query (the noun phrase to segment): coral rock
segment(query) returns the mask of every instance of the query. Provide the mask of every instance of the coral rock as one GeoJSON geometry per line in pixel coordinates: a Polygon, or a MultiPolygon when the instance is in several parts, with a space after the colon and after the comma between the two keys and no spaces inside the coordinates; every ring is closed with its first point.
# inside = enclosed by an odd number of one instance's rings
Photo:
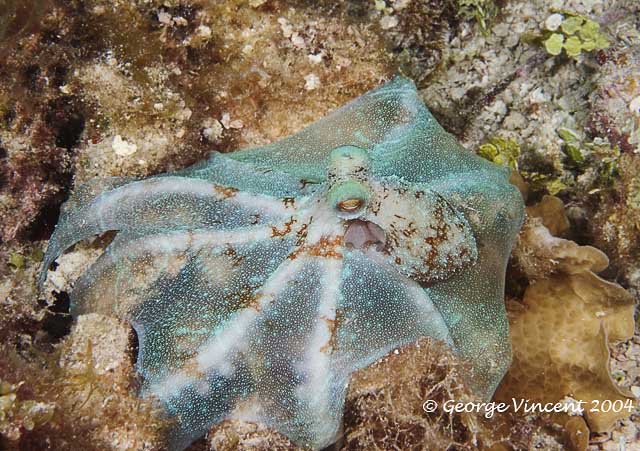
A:
{"type": "Polygon", "coordinates": [[[589,271],[600,272],[608,266],[609,259],[603,252],[592,246],[580,246],[572,241],[552,236],[548,229],[543,225],[540,219],[533,218],[526,221],[519,236],[513,255],[517,263],[530,280],[542,279],[553,273],[564,273],[571,274],[589,271]]]}
{"type": "Polygon", "coordinates": [[[531,217],[540,218],[543,224],[553,236],[560,236],[569,230],[570,224],[564,210],[564,203],[557,197],[545,194],[540,202],[532,206],[526,208],[527,214],[531,217]]]}
{"type": "Polygon", "coordinates": [[[517,417],[508,412],[495,412],[493,417],[489,419],[484,416],[484,412],[446,412],[444,406],[447,401],[464,403],[479,402],[465,382],[464,373],[469,370],[446,346],[428,339],[422,339],[389,354],[371,366],[354,373],[347,396],[345,419],[345,451],[404,449],[459,449],[530,449],[534,428],[522,417],[517,417]],[[428,402],[434,402],[438,405],[433,411],[425,412],[423,405],[428,402]]]}
{"type": "MultiPolygon", "coordinates": [[[[525,398],[532,401],[557,402],[568,396],[585,402],[585,417],[591,431],[606,431],[612,428],[616,420],[629,416],[634,408],[634,401],[630,394],[616,385],[610,374],[608,343],[628,339],[633,335],[635,302],[631,294],[618,285],[604,280],[593,273],[606,268],[606,260],[599,251],[551,236],[543,226],[529,224],[522,233],[521,243],[537,243],[524,253],[529,264],[525,265],[537,279],[526,290],[522,303],[511,302],[509,306],[511,336],[514,353],[513,364],[495,395],[497,399],[525,398]],[[532,262],[538,259],[558,260],[552,267],[542,271],[532,262]],[[615,402],[616,408],[608,407],[608,402],[615,402]]],[[[523,261],[523,250],[518,249],[519,259],[523,261]]]]}
{"type": "Polygon", "coordinates": [[[262,425],[241,421],[227,420],[213,427],[207,437],[207,442],[211,451],[304,451],[304,449],[295,445],[285,436],[262,425]]]}

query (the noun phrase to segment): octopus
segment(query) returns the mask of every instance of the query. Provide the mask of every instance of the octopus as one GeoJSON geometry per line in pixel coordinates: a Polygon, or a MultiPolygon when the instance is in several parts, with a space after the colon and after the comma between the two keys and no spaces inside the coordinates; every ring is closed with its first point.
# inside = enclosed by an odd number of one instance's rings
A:
{"type": "Polygon", "coordinates": [[[466,379],[478,397],[490,398],[511,362],[511,352],[504,301],[505,266],[523,219],[523,201],[517,189],[509,183],[508,171],[467,151],[434,120],[411,81],[398,76],[293,135],[269,145],[224,154],[213,152],[207,160],[179,171],[142,179],[124,178],[96,179],[78,187],[64,206],[46,253],[40,283],[46,282],[47,270],[59,255],[81,240],[110,231],[116,235],[101,256],[76,280],[72,293],[72,314],[98,313],[125,318],[138,334],[139,346],[136,366],[143,379],[140,396],[157,398],[174,421],[168,448],[181,451],[222,420],[231,419],[259,422],[284,434],[299,445],[318,450],[335,442],[341,426],[345,395],[351,373],[374,362],[396,348],[425,337],[443,341],[470,365],[466,379]]]}

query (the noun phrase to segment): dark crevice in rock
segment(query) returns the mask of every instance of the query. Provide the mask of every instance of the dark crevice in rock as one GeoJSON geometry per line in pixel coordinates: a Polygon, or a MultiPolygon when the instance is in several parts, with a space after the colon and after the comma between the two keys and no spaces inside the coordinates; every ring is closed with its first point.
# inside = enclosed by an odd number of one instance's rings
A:
{"type": "Polygon", "coordinates": [[[85,123],[84,115],[79,110],[76,99],[70,96],[63,96],[50,101],[48,110],[45,114],[45,121],[55,134],[55,145],[69,150],[76,146],[84,129],[85,123]]]}
{"type": "Polygon", "coordinates": [[[69,313],[70,309],[70,295],[65,291],[58,292],[54,291],[53,293],[54,303],[47,306],[47,313],[44,319],[42,327],[49,335],[54,343],[60,340],[70,332],[73,319],[69,313]]]}

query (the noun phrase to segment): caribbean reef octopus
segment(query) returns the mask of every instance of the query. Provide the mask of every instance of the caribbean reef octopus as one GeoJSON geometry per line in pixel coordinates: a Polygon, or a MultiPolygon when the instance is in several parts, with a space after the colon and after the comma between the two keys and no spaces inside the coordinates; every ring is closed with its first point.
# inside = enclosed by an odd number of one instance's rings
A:
{"type": "Polygon", "coordinates": [[[468,383],[482,398],[490,398],[511,360],[504,296],[505,265],[523,218],[523,201],[517,189],[508,182],[509,172],[464,149],[433,118],[410,80],[399,77],[356,99],[303,130],[271,145],[224,154],[214,152],[208,160],[185,169],[144,179],[114,178],[95,180],[79,187],[66,203],[46,253],[41,281],[46,281],[46,269],[64,251],[80,240],[112,230],[118,233],[99,259],[76,281],[72,294],[72,314],[95,312],[128,319],[139,336],[139,353],[136,365],[144,380],[140,395],[157,397],[176,422],[169,447],[180,450],[207,432],[211,425],[228,418],[260,422],[288,436],[297,444],[318,449],[335,442],[341,424],[345,394],[351,373],[368,365],[398,347],[424,336],[443,341],[470,364],[468,383]]]}

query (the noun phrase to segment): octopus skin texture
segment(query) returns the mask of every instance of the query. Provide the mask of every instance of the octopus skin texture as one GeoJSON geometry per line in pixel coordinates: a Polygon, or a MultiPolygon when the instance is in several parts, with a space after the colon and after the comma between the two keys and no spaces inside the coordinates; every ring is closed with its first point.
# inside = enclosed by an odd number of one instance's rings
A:
{"type": "Polygon", "coordinates": [[[175,421],[168,447],[179,451],[207,432],[212,425],[228,418],[262,423],[283,433],[300,445],[318,449],[334,443],[340,427],[346,390],[351,373],[374,362],[393,349],[426,336],[443,341],[470,364],[468,382],[480,397],[490,398],[510,363],[511,353],[503,295],[506,263],[523,218],[523,201],[517,189],[508,183],[509,172],[465,150],[433,119],[410,80],[398,76],[301,131],[271,145],[224,154],[213,152],[208,160],[183,170],[143,179],[117,178],[97,179],[80,186],[67,201],[46,253],[41,284],[54,260],[76,242],[111,230],[118,233],[105,251],[76,281],[71,297],[73,315],[94,312],[122,317],[131,323],[140,339],[137,367],[143,378],[141,396],[155,396],[175,421]]]}

